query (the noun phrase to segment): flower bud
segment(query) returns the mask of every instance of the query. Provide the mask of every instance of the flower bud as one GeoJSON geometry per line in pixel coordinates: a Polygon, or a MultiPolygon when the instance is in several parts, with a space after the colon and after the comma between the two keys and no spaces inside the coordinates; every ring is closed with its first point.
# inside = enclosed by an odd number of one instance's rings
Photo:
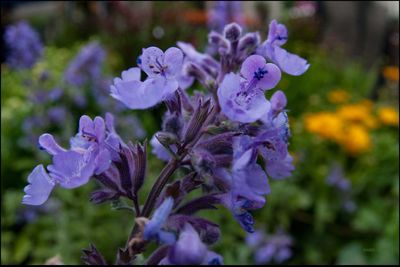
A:
{"type": "Polygon", "coordinates": [[[216,165],[215,161],[213,157],[207,150],[198,148],[200,149],[194,149],[192,152],[191,157],[191,161],[194,168],[199,174],[203,176],[203,175],[212,174],[213,170],[216,166],[216,165]]]}
{"type": "Polygon", "coordinates": [[[198,105],[193,114],[187,125],[183,135],[184,140],[184,143],[188,143],[194,140],[197,135],[199,134],[202,127],[209,114],[209,109],[211,102],[212,101],[208,100],[203,103],[203,101],[200,97],[198,104],[198,105]]]}
{"type": "Polygon", "coordinates": [[[240,37],[242,32],[242,28],[236,23],[233,23],[226,25],[223,31],[223,34],[225,38],[231,42],[233,42],[237,41],[240,37]]]}
{"type": "Polygon", "coordinates": [[[250,50],[255,48],[260,42],[260,36],[258,32],[253,32],[249,33],[246,33],[239,41],[238,47],[238,51],[241,52],[246,50],[250,50]]]}
{"type": "Polygon", "coordinates": [[[277,90],[271,97],[270,101],[271,105],[271,108],[274,113],[278,113],[280,112],[286,107],[287,101],[285,94],[280,90],[277,90]]]}
{"type": "Polygon", "coordinates": [[[201,84],[205,85],[207,80],[208,80],[208,76],[204,70],[201,67],[194,63],[188,63],[185,67],[185,71],[191,76],[195,77],[201,84]]]}
{"type": "Polygon", "coordinates": [[[169,147],[170,145],[175,144],[178,142],[178,138],[175,134],[168,132],[160,132],[162,131],[155,133],[155,136],[160,143],[165,147],[169,147]]]}
{"type": "Polygon", "coordinates": [[[164,116],[163,120],[163,124],[162,126],[163,132],[167,132],[173,134],[177,136],[180,136],[182,130],[183,124],[183,119],[181,115],[176,112],[172,113],[167,112],[164,116]]]}
{"type": "Polygon", "coordinates": [[[91,194],[90,201],[96,204],[98,204],[102,203],[106,201],[112,200],[116,200],[119,196],[119,194],[115,191],[104,188],[93,192],[91,194]]]}

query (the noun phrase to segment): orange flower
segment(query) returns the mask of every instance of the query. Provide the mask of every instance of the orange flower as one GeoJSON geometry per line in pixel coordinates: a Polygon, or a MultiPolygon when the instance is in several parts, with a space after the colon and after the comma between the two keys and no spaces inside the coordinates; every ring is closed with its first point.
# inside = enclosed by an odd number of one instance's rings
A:
{"type": "Polygon", "coordinates": [[[342,89],[337,89],[329,92],[328,97],[329,102],[336,104],[344,103],[347,102],[350,97],[349,93],[346,91],[342,89]]]}
{"type": "Polygon", "coordinates": [[[207,14],[205,11],[201,10],[193,9],[192,9],[185,11],[183,14],[183,18],[186,22],[196,24],[206,24],[207,20],[207,14]]]}
{"type": "Polygon", "coordinates": [[[392,81],[399,81],[399,68],[396,66],[386,66],[383,70],[383,75],[385,78],[386,79],[392,81]]]}
{"type": "Polygon", "coordinates": [[[341,140],[341,144],[347,152],[354,155],[362,153],[368,151],[371,147],[372,143],[369,135],[367,131],[364,127],[354,124],[352,124],[345,128],[345,136],[346,137],[341,140]]]}
{"type": "Polygon", "coordinates": [[[321,113],[310,114],[306,115],[305,120],[305,126],[308,131],[316,134],[324,138],[333,140],[338,141],[342,139],[343,135],[343,122],[341,118],[337,116],[333,113],[327,112],[319,112],[321,113]]]}
{"type": "Polygon", "coordinates": [[[378,109],[378,115],[379,119],[383,124],[391,126],[398,126],[399,124],[399,115],[398,111],[391,107],[382,107],[378,109]]]}

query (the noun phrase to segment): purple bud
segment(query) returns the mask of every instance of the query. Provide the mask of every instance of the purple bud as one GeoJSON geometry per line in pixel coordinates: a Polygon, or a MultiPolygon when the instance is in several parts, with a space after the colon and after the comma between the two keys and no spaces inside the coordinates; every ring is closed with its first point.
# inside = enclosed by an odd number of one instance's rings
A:
{"type": "Polygon", "coordinates": [[[240,37],[242,32],[242,28],[236,23],[233,23],[229,24],[224,27],[223,34],[226,39],[232,42],[233,42],[237,41],[240,37]]]}
{"type": "Polygon", "coordinates": [[[184,143],[188,143],[194,140],[197,135],[201,132],[201,128],[203,127],[203,124],[207,118],[209,114],[209,110],[211,102],[210,100],[206,100],[203,104],[203,99],[199,99],[198,104],[186,127],[183,135],[184,143]]]}
{"type": "Polygon", "coordinates": [[[127,248],[126,250],[119,248],[118,251],[117,256],[116,265],[130,265],[132,263],[132,259],[129,254],[129,250],[127,248]]]}
{"type": "Polygon", "coordinates": [[[189,75],[195,77],[201,84],[206,85],[207,79],[208,81],[208,76],[204,70],[201,67],[194,63],[187,63],[185,66],[185,70],[188,74],[189,75]]]}
{"type": "Polygon", "coordinates": [[[91,194],[90,201],[96,204],[98,204],[111,200],[115,200],[119,198],[119,194],[116,192],[115,191],[104,188],[93,192],[91,194]]]}
{"type": "Polygon", "coordinates": [[[280,90],[277,90],[271,97],[270,101],[271,105],[271,110],[272,108],[273,112],[278,113],[280,112],[286,107],[287,101],[285,94],[280,90]]]}
{"type": "Polygon", "coordinates": [[[90,248],[89,249],[85,249],[82,251],[84,255],[81,258],[82,262],[88,265],[107,265],[107,264],[103,257],[93,244],[90,244],[90,248]]]}
{"type": "Polygon", "coordinates": [[[198,148],[199,149],[194,149],[191,154],[191,161],[194,168],[200,175],[208,175],[213,173],[213,169],[217,166],[213,157],[208,151],[204,149],[198,148]]]}
{"type": "Polygon", "coordinates": [[[176,112],[172,113],[168,112],[164,115],[162,128],[164,132],[166,132],[171,133],[171,137],[173,135],[175,135],[175,139],[178,136],[180,136],[183,126],[183,119],[181,115],[176,112]]]}
{"type": "Polygon", "coordinates": [[[260,41],[260,36],[258,32],[252,32],[250,33],[246,33],[239,41],[238,47],[238,51],[241,52],[247,50],[252,50],[254,49],[259,45],[260,41]]]}
{"type": "Polygon", "coordinates": [[[169,147],[169,146],[177,143],[178,142],[178,138],[175,134],[168,132],[164,132],[160,131],[156,133],[155,136],[160,143],[165,147],[169,147]]]}

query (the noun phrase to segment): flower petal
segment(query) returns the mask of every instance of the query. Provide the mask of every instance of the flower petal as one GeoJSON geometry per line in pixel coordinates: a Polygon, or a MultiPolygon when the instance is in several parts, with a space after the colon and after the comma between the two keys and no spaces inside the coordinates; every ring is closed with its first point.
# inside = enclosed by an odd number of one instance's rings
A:
{"type": "Polygon", "coordinates": [[[28,177],[29,184],[24,188],[25,194],[22,201],[23,204],[32,205],[40,205],[44,203],[48,198],[55,184],[54,180],[49,176],[42,165],[38,165],[31,173],[28,177]]]}
{"type": "Polygon", "coordinates": [[[158,64],[161,63],[161,65],[164,61],[164,54],[162,50],[156,47],[150,47],[142,50],[144,51],[140,57],[141,59],[141,67],[144,72],[150,77],[154,77],[158,75],[154,71],[158,64]]]}
{"type": "Polygon", "coordinates": [[[274,61],[281,69],[283,71],[291,75],[297,76],[301,75],[308,70],[308,69],[310,65],[306,60],[300,57],[299,56],[288,52],[284,49],[277,46],[273,47],[273,53],[274,61]]]}
{"type": "Polygon", "coordinates": [[[183,59],[183,54],[181,50],[175,47],[170,47],[172,48],[167,49],[164,56],[164,64],[168,66],[165,72],[167,76],[168,77],[172,77],[176,76],[180,73],[182,69],[183,59]]]}
{"type": "Polygon", "coordinates": [[[41,148],[42,149],[46,150],[50,155],[55,155],[59,153],[67,151],[65,149],[58,145],[54,138],[51,134],[45,133],[46,134],[42,134],[39,138],[39,144],[41,148]]]}

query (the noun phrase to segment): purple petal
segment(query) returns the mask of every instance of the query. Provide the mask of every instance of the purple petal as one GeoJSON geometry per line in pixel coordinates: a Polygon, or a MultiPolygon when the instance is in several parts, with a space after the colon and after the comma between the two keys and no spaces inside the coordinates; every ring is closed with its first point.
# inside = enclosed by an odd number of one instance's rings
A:
{"type": "Polygon", "coordinates": [[[163,64],[164,60],[164,54],[162,50],[156,47],[148,47],[150,48],[143,49],[143,52],[141,56],[141,67],[144,72],[150,77],[154,77],[158,75],[154,71],[159,62],[160,63],[163,64]]]}
{"type": "Polygon", "coordinates": [[[121,76],[123,81],[140,81],[141,73],[141,72],[140,68],[134,67],[122,72],[121,76]]]}
{"type": "Polygon", "coordinates": [[[153,147],[152,152],[155,155],[160,159],[166,161],[168,161],[170,158],[171,157],[167,150],[158,140],[154,135],[150,141],[151,146],[153,147]]]}
{"type": "Polygon", "coordinates": [[[85,115],[84,115],[80,117],[79,124],[79,133],[87,132],[88,133],[94,133],[94,125],[92,120],[89,116],[85,115]]]}
{"type": "Polygon", "coordinates": [[[240,76],[231,73],[226,75],[217,92],[222,112],[231,120],[246,123],[253,122],[260,118],[264,114],[269,110],[269,104],[266,100],[264,96],[261,92],[257,94],[252,95],[249,99],[239,99],[238,94],[242,93],[240,86],[240,76]]]}
{"type": "Polygon", "coordinates": [[[74,151],[68,151],[66,152],[58,154],[53,157],[53,165],[48,165],[48,170],[55,176],[62,187],[70,189],[75,188],[87,183],[92,175],[95,167],[94,162],[94,158],[92,155],[92,151],[88,151],[84,154],[79,153],[74,151]]]}
{"type": "Polygon", "coordinates": [[[275,20],[273,20],[270,22],[268,35],[267,42],[273,43],[271,44],[275,45],[280,46],[286,43],[286,42],[288,38],[288,32],[286,27],[282,24],[277,23],[277,21],[275,20]]]}
{"type": "Polygon", "coordinates": [[[41,148],[41,149],[45,149],[50,155],[55,155],[59,153],[65,152],[66,150],[57,144],[52,135],[50,134],[44,133],[46,134],[42,134],[39,138],[39,144],[41,148]]]}
{"type": "Polygon", "coordinates": [[[156,238],[158,238],[159,232],[160,232],[163,225],[166,221],[168,217],[172,210],[174,203],[173,199],[169,196],[156,210],[153,215],[151,220],[145,225],[144,232],[144,236],[145,240],[150,240],[156,238]]]}
{"type": "Polygon", "coordinates": [[[29,184],[24,189],[25,194],[22,201],[23,204],[32,205],[42,205],[48,198],[55,184],[54,180],[47,174],[43,166],[44,165],[38,165],[31,173],[28,177],[29,184]]]}
{"type": "Polygon", "coordinates": [[[206,255],[207,251],[207,247],[202,243],[198,234],[190,224],[185,224],[183,231],[181,232],[178,240],[174,246],[171,249],[168,255],[168,258],[170,262],[178,265],[183,264],[191,264],[196,265],[202,263],[206,255]]]}
{"type": "Polygon", "coordinates": [[[212,251],[208,251],[202,264],[203,265],[224,265],[222,256],[212,251]]]}
{"type": "Polygon", "coordinates": [[[242,64],[240,71],[241,75],[248,80],[250,80],[254,77],[254,73],[255,73],[260,69],[264,68],[266,64],[266,61],[264,57],[257,55],[253,55],[246,58],[246,59],[242,64]]]}
{"type": "Polygon", "coordinates": [[[111,156],[110,152],[106,149],[101,149],[97,156],[95,160],[95,167],[94,172],[97,176],[98,175],[105,171],[110,167],[111,161],[111,156]]]}
{"type": "Polygon", "coordinates": [[[287,101],[285,94],[280,90],[277,90],[271,97],[270,101],[271,105],[271,109],[275,112],[279,112],[283,110],[286,107],[287,101]]]}
{"type": "Polygon", "coordinates": [[[307,71],[310,65],[306,60],[300,57],[299,56],[288,52],[284,49],[277,46],[276,45],[273,49],[274,52],[273,57],[274,61],[281,69],[283,71],[291,75],[297,76],[302,74],[307,71]]]}
{"type": "Polygon", "coordinates": [[[183,61],[183,54],[181,50],[175,47],[172,47],[167,50],[166,51],[164,57],[164,64],[166,64],[167,65],[166,74],[169,78],[175,76],[181,72],[183,61]]]}
{"type": "Polygon", "coordinates": [[[295,169],[294,165],[292,163],[293,159],[289,152],[284,160],[272,161],[266,161],[266,170],[268,174],[271,178],[278,179],[282,179],[291,176],[291,172],[295,169]]]}
{"type": "Polygon", "coordinates": [[[98,116],[94,118],[94,132],[98,142],[100,143],[104,141],[105,135],[105,124],[104,119],[98,116]]]}

